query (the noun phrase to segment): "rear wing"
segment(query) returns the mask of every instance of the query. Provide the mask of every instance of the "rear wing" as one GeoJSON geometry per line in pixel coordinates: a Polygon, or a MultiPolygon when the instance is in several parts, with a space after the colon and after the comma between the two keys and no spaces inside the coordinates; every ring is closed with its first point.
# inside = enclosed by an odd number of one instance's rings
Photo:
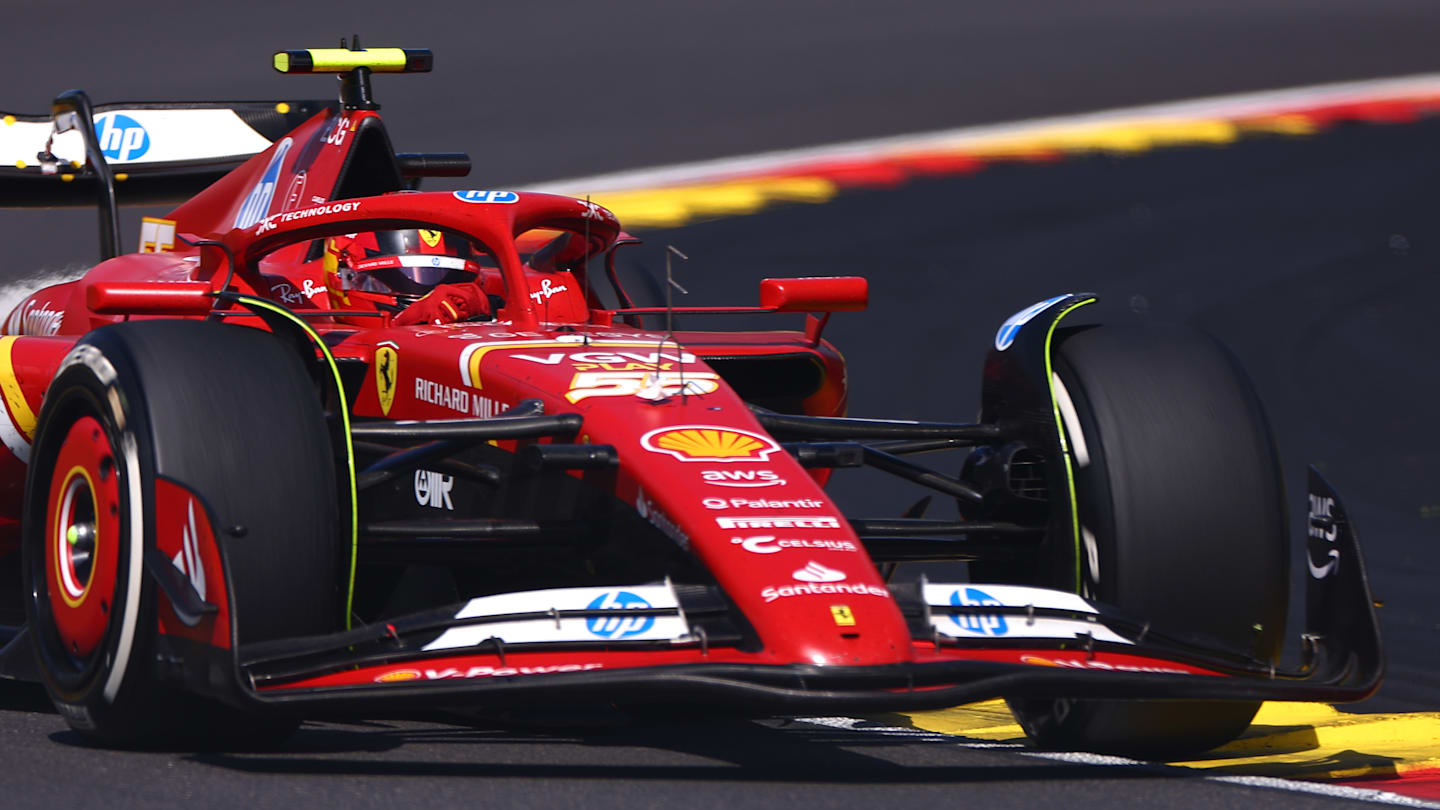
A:
{"type": "MultiPolygon", "coordinates": [[[[342,81],[339,101],[162,102],[93,104],[82,90],[68,90],[55,98],[49,115],[0,114],[0,207],[49,207],[98,205],[101,260],[120,254],[117,207],[122,204],[184,203],[253,157],[283,141],[272,163],[276,168],[290,147],[286,135],[321,113],[378,109],[371,96],[369,76],[373,72],[429,72],[434,61],[427,49],[361,49],[357,35],[352,47],[341,39],[341,48],[282,51],[274,54],[273,66],[281,73],[336,73],[342,81]]],[[[393,166],[396,184],[418,185],[418,178],[468,175],[470,159],[462,153],[395,154],[386,138],[384,162],[393,166]]],[[[272,195],[264,195],[266,207],[272,195]]]]}
{"type": "Polygon", "coordinates": [[[334,102],[308,101],[286,102],[124,103],[93,106],[84,91],[70,89],[55,98],[50,116],[4,114],[0,119],[0,207],[48,207],[98,205],[101,259],[120,254],[117,205],[178,202],[198,193],[316,113],[335,107],[334,102]]]}
{"type": "Polygon", "coordinates": [[[52,113],[33,115],[0,112],[0,207],[54,207],[95,205],[101,173],[87,156],[91,148],[103,156],[113,175],[119,204],[177,203],[200,191],[319,112],[338,108],[337,101],[130,102],[90,105],[81,91],[69,91],[56,99],[52,113]],[[89,126],[82,126],[79,117],[89,117],[89,126]]]}

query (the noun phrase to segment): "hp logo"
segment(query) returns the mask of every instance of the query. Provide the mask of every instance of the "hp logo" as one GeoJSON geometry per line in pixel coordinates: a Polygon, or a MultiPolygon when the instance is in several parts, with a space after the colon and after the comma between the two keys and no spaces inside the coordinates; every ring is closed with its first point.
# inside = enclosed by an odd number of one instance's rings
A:
{"type": "MultiPolygon", "coordinates": [[[[1008,626],[1003,615],[965,614],[950,616],[951,620],[963,631],[983,635],[1003,636],[1008,632],[1008,626]]],[[[953,591],[949,601],[952,606],[990,606],[1001,607],[1003,603],[977,588],[965,588],[963,593],[959,590],[953,591]]]]}
{"type": "MultiPolygon", "coordinates": [[[[621,639],[643,634],[655,625],[655,616],[624,617],[618,616],[600,616],[587,619],[587,629],[591,634],[603,638],[621,639]]],[[[602,593],[588,604],[587,609],[640,609],[653,607],[645,599],[633,593],[624,591],[602,593]]]]}
{"type": "Polygon", "coordinates": [[[467,190],[453,192],[454,197],[462,202],[475,203],[510,204],[518,202],[518,193],[511,191],[467,190]]]}
{"type": "Polygon", "coordinates": [[[105,113],[96,117],[94,123],[95,133],[101,149],[106,158],[113,161],[124,162],[138,159],[146,153],[150,146],[150,139],[145,128],[131,117],[117,113],[105,113]]]}

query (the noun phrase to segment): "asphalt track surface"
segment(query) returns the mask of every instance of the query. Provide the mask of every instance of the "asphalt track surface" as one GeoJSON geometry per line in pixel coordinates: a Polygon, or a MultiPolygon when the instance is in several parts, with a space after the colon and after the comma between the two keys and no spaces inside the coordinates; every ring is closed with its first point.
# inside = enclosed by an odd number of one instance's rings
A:
{"type": "MultiPolygon", "coordinates": [[[[693,256],[680,272],[694,300],[748,303],[761,276],[865,273],[872,281],[871,311],[836,318],[829,333],[850,359],[854,414],[961,420],[973,414],[981,354],[1000,319],[1031,301],[1070,289],[1100,292],[1112,318],[1189,322],[1218,334],[1242,357],[1268,404],[1299,508],[1304,462],[1321,462],[1358,521],[1382,610],[1391,670],[1375,710],[1440,710],[1434,677],[1440,614],[1430,584],[1440,569],[1440,443],[1427,420],[1437,392],[1433,322],[1440,195],[1434,151],[1440,122],[1344,127],[1307,139],[1251,139],[1237,145],[989,168],[975,175],[844,194],[827,205],[774,207],[763,214],[647,233],[650,266],[669,242],[693,256]]],[[[230,16],[141,4],[56,19],[45,4],[20,4],[0,63],[8,76],[0,108],[40,111],[57,90],[84,86],[96,99],[324,96],[325,80],[275,77],[264,65],[270,48],[326,44],[355,29],[370,43],[435,47],[440,71],[428,77],[387,77],[375,83],[398,147],[411,151],[467,148],[476,158],[476,179],[491,187],[644,165],[1217,93],[1436,69],[1440,8],[1421,3],[1270,3],[1046,3],[972,9],[943,4],[744,4],[708,7],[652,2],[512,8],[354,2],[335,10],[251,2],[230,16]]],[[[1,802],[16,806],[347,804],[356,808],[451,803],[544,807],[986,805],[1232,806],[1262,801],[1299,808],[1338,800],[1213,783],[1141,766],[1105,768],[808,725],[725,721],[657,723],[574,716],[456,725],[450,717],[307,726],[284,751],[267,753],[113,752],[85,748],[31,687],[0,690],[1,802]]],[[[3,280],[87,261],[94,245],[88,213],[4,212],[3,280]]],[[[836,490],[858,513],[907,507],[903,492],[842,478],[836,490]]]]}

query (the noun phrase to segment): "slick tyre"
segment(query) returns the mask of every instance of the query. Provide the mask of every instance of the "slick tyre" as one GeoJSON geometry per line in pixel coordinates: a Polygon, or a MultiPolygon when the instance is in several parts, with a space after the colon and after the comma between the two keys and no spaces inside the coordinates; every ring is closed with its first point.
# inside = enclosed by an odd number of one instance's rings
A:
{"type": "MultiPolygon", "coordinates": [[[[157,634],[160,604],[167,599],[146,569],[146,552],[156,548],[156,478],[182,485],[207,512],[225,569],[209,578],[211,598],[228,597],[229,619],[240,644],[335,631],[340,623],[338,520],[333,460],[318,397],[299,359],[270,334],[245,328],[198,322],[154,321],[112,325],[89,334],[69,353],[47,391],[31,452],[22,525],[22,565],[27,619],[43,684],[62,715],[75,731],[102,744],[132,747],[252,747],[285,738],[298,721],[251,714],[181,690],[180,677],[162,672],[156,658],[185,652],[157,634]]],[[[225,651],[208,648],[214,671],[224,672],[225,651]]],[[[221,694],[226,688],[208,677],[207,691],[221,694]]]]}
{"type": "MultiPolygon", "coordinates": [[[[1148,620],[1156,630],[1202,634],[1234,652],[1272,663],[1279,654],[1286,616],[1288,581],[1287,514],[1280,469],[1270,430],[1252,385],[1233,356],[1215,340],[1192,331],[1101,326],[1065,333],[1056,354],[1057,397],[1075,462],[1077,504],[1082,537],[1079,563],[1083,594],[1148,620]]],[[[1209,749],[1236,737],[1246,728],[1260,705],[1256,702],[1218,702],[1010,699],[1010,706],[1031,740],[1046,748],[1077,749],[1163,758],[1209,749]]]]}

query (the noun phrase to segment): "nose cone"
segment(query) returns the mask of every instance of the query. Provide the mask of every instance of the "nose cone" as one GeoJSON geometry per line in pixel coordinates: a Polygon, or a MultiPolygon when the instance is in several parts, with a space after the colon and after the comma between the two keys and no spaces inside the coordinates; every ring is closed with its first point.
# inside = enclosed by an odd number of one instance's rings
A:
{"type": "Polygon", "coordinates": [[[854,553],[825,555],[823,563],[816,555],[789,555],[773,579],[788,580],[761,588],[759,602],[746,613],[765,617],[756,627],[770,650],[790,662],[820,665],[851,665],[893,663],[910,659],[911,647],[904,619],[885,585],[875,576],[874,567],[859,550],[854,553]]]}

